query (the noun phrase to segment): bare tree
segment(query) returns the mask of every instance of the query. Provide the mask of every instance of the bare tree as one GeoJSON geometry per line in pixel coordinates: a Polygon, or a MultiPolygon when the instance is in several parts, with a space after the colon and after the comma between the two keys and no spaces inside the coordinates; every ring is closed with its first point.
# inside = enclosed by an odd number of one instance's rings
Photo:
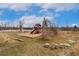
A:
{"type": "Polygon", "coordinates": [[[42,39],[48,39],[48,37],[53,37],[51,36],[57,35],[57,28],[56,28],[54,23],[51,23],[51,21],[48,21],[48,20],[44,18],[43,22],[42,23],[42,39]]]}
{"type": "Polygon", "coordinates": [[[48,30],[48,23],[47,19],[44,18],[43,22],[42,23],[42,39],[47,39],[47,38],[48,32],[47,34],[48,30]]]}
{"type": "Polygon", "coordinates": [[[22,33],[22,31],[24,22],[25,21],[21,20],[19,22],[19,28],[22,33]]]}

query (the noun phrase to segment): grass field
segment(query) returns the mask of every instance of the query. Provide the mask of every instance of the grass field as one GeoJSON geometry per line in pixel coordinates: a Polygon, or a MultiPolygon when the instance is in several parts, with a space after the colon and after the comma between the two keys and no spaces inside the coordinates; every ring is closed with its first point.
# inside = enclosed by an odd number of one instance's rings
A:
{"type": "Polygon", "coordinates": [[[79,55],[78,51],[79,52],[78,48],[79,46],[79,44],[72,45],[71,47],[67,49],[68,48],[64,49],[57,49],[51,50],[47,48],[45,48],[44,49],[43,44],[48,42],[49,43],[51,44],[52,42],[59,43],[66,42],[69,37],[73,36],[77,38],[77,41],[79,41],[79,35],[78,37],[79,34],[78,34],[74,32],[67,32],[69,33],[62,32],[60,35],[60,33],[56,36],[55,36],[48,40],[44,40],[40,39],[40,37],[35,38],[31,38],[23,36],[16,35],[19,33],[17,32],[0,32],[0,55],[9,56],[51,56],[62,55],[63,52],[69,50],[67,51],[72,51],[70,50],[75,51],[75,55],[79,55]],[[19,40],[18,40],[16,39],[21,39],[19,40]],[[22,40],[23,41],[19,41],[21,40],[22,40]]]}

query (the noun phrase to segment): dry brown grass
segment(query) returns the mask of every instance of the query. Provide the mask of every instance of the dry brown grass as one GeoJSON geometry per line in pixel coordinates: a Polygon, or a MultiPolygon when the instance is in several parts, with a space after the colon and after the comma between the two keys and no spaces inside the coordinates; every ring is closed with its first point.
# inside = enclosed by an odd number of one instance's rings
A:
{"type": "Polygon", "coordinates": [[[31,34],[30,32],[28,33],[20,33],[17,35],[29,37],[33,38],[41,36],[41,33],[37,34],[31,34]]]}
{"type": "Polygon", "coordinates": [[[53,42],[60,43],[67,42],[67,39],[72,36],[76,37],[78,42],[79,40],[78,32],[74,32],[68,31],[70,32],[64,31],[58,31],[58,35],[50,38],[50,39],[46,41],[42,40],[39,39],[39,37],[35,38],[37,37],[33,38],[30,38],[26,36],[21,36],[16,34],[19,34],[19,32],[15,33],[17,32],[6,32],[8,33],[4,32],[5,33],[1,32],[3,33],[0,32],[0,42],[2,43],[6,41],[10,41],[9,42],[5,44],[8,46],[3,46],[5,45],[1,46],[4,48],[5,47],[9,47],[13,45],[14,45],[16,46],[6,49],[5,49],[2,51],[0,51],[0,55],[31,55],[36,56],[34,55],[41,56],[51,56],[62,55],[64,51],[70,51],[68,52],[73,51],[74,51],[75,55],[79,55],[78,51],[79,53],[79,46],[78,48],[79,44],[78,43],[74,45],[73,44],[70,48],[66,49],[57,49],[51,50],[43,47],[42,45],[47,42],[51,44],[53,42]],[[19,42],[13,39],[15,39],[16,38],[24,40],[24,42],[19,42]],[[15,45],[18,44],[20,45],[15,45]],[[11,43],[12,42],[14,43],[11,43]]]}

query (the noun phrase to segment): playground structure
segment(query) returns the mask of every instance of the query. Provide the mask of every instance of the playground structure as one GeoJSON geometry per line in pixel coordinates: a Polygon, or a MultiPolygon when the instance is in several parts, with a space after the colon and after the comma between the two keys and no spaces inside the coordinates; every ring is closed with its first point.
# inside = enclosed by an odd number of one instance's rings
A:
{"type": "Polygon", "coordinates": [[[32,30],[27,30],[27,32],[21,33],[17,35],[24,36],[25,36],[33,38],[41,36],[41,32],[42,34],[41,29],[41,24],[35,24],[33,30],[31,31],[32,30]],[[34,34],[34,35],[33,36],[33,34],[34,34]]]}
{"type": "Polygon", "coordinates": [[[35,24],[33,31],[32,30],[31,34],[36,34],[41,33],[41,24],[35,24]]]}
{"type": "Polygon", "coordinates": [[[42,23],[42,27],[41,24],[38,23],[34,25],[34,28],[32,32],[30,33],[33,34],[37,34],[42,33],[41,29],[42,30],[48,31],[48,29],[50,26],[48,20],[44,18],[44,19],[42,23]]]}
{"type": "Polygon", "coordinates": [[[42,24],[42,25],[38,23],[34,25],[33,30],[32,30],[25,32],[20,33],[19,35],[24,36],[35,38],[33,37],[39,37],[39,36],[43,38],[44,39],[50,37],[54,37],[52,36],[57,35],[57,30],[55,26],[54,25],[56,24],[52,24],[51,21],[47,20],[49,19],[44,18],[42,24]]]}
{"type": "Polygon", "coordinates": [[[43,22],[42,23],[42,27],[41,24],[37,23],[38,24],[35,24],[33,31],[30,33],[33,34],[45,33],[50,34],[48,33],[57,34],[57,32],[55,26],[54,25],[56,24],[52,24],[50,20],[49,22],[48,19],[44,18],[43,22]]]}

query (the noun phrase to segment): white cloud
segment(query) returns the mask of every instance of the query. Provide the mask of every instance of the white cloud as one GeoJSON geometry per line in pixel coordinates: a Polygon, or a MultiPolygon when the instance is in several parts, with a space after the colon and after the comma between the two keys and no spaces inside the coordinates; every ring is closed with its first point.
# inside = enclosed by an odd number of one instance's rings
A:
{"type": "Polygon", "coordinates": [[[22,3],[1,3],[0,6],[0,8],[9,8],[16,11],[23,10],[27,10],[28,7],[32,5],[33,4],[28,3],[30,4],[26,3],[28,4],[22,3]]]}
{"type": "Polygon", "coordinates": [[[0,20],[0,26],[5,27],[3,26],[7,26],[16,27],[18,25],[18,21],[17,20],[15,21],[9,22],[11,21],[5,20],[0,20]]]}
{"type": "Polygon", "coordinates": [[[43,3],[41,4],[36,4],[36,5],[41,7],[42,8],[39,13],[41,13],[45,12],[45,14],[51,16],[56,17],[60,16],[60,13],[58,12],[67,11],[74,11],[79,10],[78,6],[79,8],[79,5],[76,3],[43,3]],[[52,13],[47,10],[49,9],[54,9],[54,14],[52,11],[52,13]]]}
{"type": "MultiPolygon", "coordinates": [[[[44,3],[40,4],[42,3],[39,3],[35,4],[35,6],[39,6],[43,9],[39,11],[41,12],[45,11],[48,16],[45,17],[48,18],[50,21],[52,19],[53,21],[54,17],[60,16],[59,15],[58,11],[59,12],[64,11],[69,11],[73,10],[77,9],[75,10],[79,9],[77,6],[79,6],[77,4],[73,3],[68,3],[70,4],[64,3],[44,3]],[[55,9],[56,14],[55,12],[55,14],[49,12],[48,9],[55,9]]],[[[13,10],[18,11],[22,10],[22,11],[26,10],[31,6],[33,5],[28,3],[29,4],[21,3],[17,4],[19,3],[8,3],[6,4],[0,4],[0,8],[9,8],[13,10]]],[[[43,19],[44,16],[41,16],[32,15],[28,16],[24,16],[19,19],[19,20],[23,20],[24,18],[25,25],[23,26],[27,26],[28,28],[28,26],[32,27],[33,25],[37,23],[41,23],[43,19]]],[[[17,22],[18,21],[14,22],[14,25],[18,24],[17,23],[17,22]]],[[[3,12],[1,12],[0,14],[1,16],[3,12]]],[[[30,9],[29,8],[29,10],[30,10],[30,9]]]]}
{"type": "Polygon", "coordinates": [[[65,11],[77,10],[79,8],[77,7],[78,5],[74,3],[75,4],[69,3],[71,4],[59,4],[58,8],[57,6],[56,8],[56,12],[65,11]]]}
{"type": "Polygon", "coordinates": [[[5,26],[8,21],[4,20],[0,20],[0,26],[5,26]]]}
{"type": "Polygon", "coordinates": [[[47,11],[47,9],[55,9],[56,12],[65,11],[74,10],[75,9],[79,9],[78,7],[75,7],[79,5],[76,3],[38,3],[34,4],[30,3],[1,3],[0,6],[0,8],[10,8],[17,11],[22,10],[27,10],[28,8],[29,7],[33,5],[38,6],[39,6],[43,9],[41,10],[47,11]]]}
{"type": "Polygon", "coordinates": [[[79,5],[76,3],[46,3],[44,4],[36,4],[39,6],[44,9],[43,10],[43,11],[47,11],[49,9],[55,9],[56,12],[64,11],[68,11],[72,10],[79,9],[77,6],[79,5]]]}
{"type": "Polygon", "coordinates": [[[79,24],[71,24],[70,27],[74,27],[75,26],[79,27],[79,24]]]}
{"type": "MultiPolygon", "coordinates": [[[[43,24],[42,23],[42,22],[44,18],[44,16],[38,16],[33,15],[29,16],[24,16],[19,19],[24,21],[24,26],[27,27],[31,27],[35,25],[37,23],[43,24]]],[[[51,20],[55,19],[54,18],[50,16],[46,16],[47,19],[51,21],[51,20]]]]}

